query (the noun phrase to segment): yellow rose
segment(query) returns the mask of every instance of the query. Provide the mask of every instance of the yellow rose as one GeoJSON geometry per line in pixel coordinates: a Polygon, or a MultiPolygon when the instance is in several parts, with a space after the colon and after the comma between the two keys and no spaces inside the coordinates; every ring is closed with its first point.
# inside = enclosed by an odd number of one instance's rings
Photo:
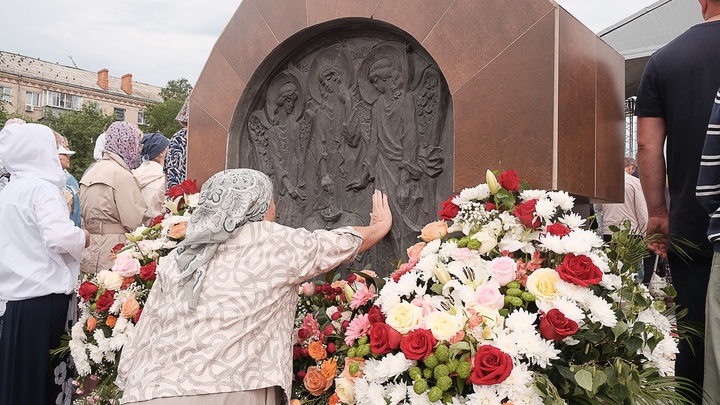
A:
{"type": "Polygon", "coordinates": [[[123,285],[124,277],[114,272],[107,270],[103,270],[98,273],[98,284],[102,287],[107,289],[116,291],[120,289],[123,285]]]}
{"type": "Polygon", "coordinates": [[[525,285],[529,291],[534,294],[537,299],[542,300],[553,300],[557,294],[557,290],[556,286],[560,278],[559,274],[553,269],[545,268],[541,268],[533,271],[528,277],[525,285]]]}
{"type": "Polygon", "coordinates": [[[455,316],[443,311],[437,311],[429,314],[425,319],[425,327],[430,330],[435,338],[435,339],[449,341],[457,332],[463,328],[463,321],[459,316],[455,316]]]}
{"type": "Polygon", "coordinates": [[[422,317],[422,309],[415,305],[406,302],[402,302],[393,306],[387,314],[386,323],[402,334],[405,334],[417,327],[422,317]]]}
{"type": "Polygon", "coordinates": [[[422,229],[420,237],[423,241],[428,242],[445,237],[448,233],[448,228],[446,222],[443,220],[439,220],[428,224],[422,229]]]}
{"type": "Polygon", "coordinates": [[[343,404],[355,404],[354,387],[354,382],[348,379],[344,378],[335,378],[335,392],[338,396],[340,400],[343,404]]]}

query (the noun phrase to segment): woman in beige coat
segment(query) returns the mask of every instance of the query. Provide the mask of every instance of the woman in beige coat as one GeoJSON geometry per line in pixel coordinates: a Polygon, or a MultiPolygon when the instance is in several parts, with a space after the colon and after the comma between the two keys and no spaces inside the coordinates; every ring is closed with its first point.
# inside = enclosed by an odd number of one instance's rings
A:
{"type": "Polygon", "coordinates": [[[90,233],[90,245],[81,264],[81,271],[85,273],[94,273],[111,268],[112,262],[109,256],[113,247],[126,240],[124,234],[133,230],[144,223],[149,223],[149,217],[145,216],[147,208],[138,184],[131,171],[137,159],[139,147],[138,130],[134,125],[126,122],[115,122],[109,126],[106,132],[106,144],[102,159],[95,164],[85,173],[80,182],[81,213],[83,225],[90,233]]]}
{"type": "Polygon", "coordinates": [[[159,133],[149,133],[144,135],[141,142],[142,156],[142,162],[140,166],[132,171],[140,186],[142,195],[147,205],[148,209],[147,216],[153,218],[164,213],[163,204],[166,200],[165,196],[167,183],[165,174],[163,170],[164,159],[168,149],[169,141],[165,136],[159,133]]]}

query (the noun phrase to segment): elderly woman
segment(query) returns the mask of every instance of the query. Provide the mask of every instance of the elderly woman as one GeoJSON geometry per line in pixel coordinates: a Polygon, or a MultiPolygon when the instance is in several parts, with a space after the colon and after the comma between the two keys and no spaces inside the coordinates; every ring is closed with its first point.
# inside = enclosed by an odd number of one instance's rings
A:
{"type": "Polygon", "coordinates": [[[163,210],[162,206],[165,201],[166,183],[166,178],[163,167],[165,157],[168,150],[169,140],[163,135],[159,133],[148,133],[143,136],[141,143],[142,153],[141,151],[142,161],[140,166],[132,171],[140,186],[141,193],[148,208],[146,216],[153,217],[163,214],[163,210]]]}
{"type": "Polygon", "coordinates": [[[67,324],[69,303],[79,275],[79,267],[89,235],[71,222],[66,203],[61,193],[65,186],[65,176],[61,167],[52,129],[36,124],[11,124],[0,130],[0,158],[13,177],[0,194],[0,286],[0,320],[4,326],[0,339],[0,404],[44,405],[54,404],[62,398],[61,389],[56,383],[60,380],[59,360],[50,358],[49,351],[58,346],[67,324]]]}
{"type": "Polygon", "coordinates": [[[95,273],[113,266],[109,256],[114,246],[125,241],[125,233],[133,230],[144,223],[149,223],[149,217],[145,216],[147,206],[141,194],[140,188],[131,171],[137,159],[139,148],[138,129],[133,124],[125,122],[113,122],[106,131],[106,142],[102,160],[90,167],[80,180],[80,202],[82,222],[91,235],[91,244],[81,265],[81,271],[85,273],[95,273]]]}
{"type": "Polygon", "coordinates": [[[273,222],[275,214],[271,182],[265,174],[249,169],[234,169],[219,173],[210,178],[202,188],[198,206],[190,218],[186,237],[173,254],[163,259],[157,271],[157,281],[151,292],[136,331],[124,347],[119,367],[118,383],[125,392],[121,403],[166,404],[278,404],[289,397],[291,389],[292,359],[291,336],[299,283],[353,259],[357,254],[370,248],[386,235],[392,223],[387,197],[375,191],[370,226],[311,231],[290,228],[273,222]]]}

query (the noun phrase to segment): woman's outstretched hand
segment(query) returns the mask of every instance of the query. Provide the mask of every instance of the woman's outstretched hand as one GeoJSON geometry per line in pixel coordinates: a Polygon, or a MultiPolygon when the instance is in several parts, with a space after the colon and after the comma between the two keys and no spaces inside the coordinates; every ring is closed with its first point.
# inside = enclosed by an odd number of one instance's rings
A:
{"type": "Polygon", "coordinates": [[[372,197],[372,210],[370,216],[370,222],[369,226],[361,227],[357,226],[353,228],[362,235],[364,240],[360,248],[360,252],[364,252],[372,247],[384,237],[390,230],[392,226],[392,214],[389,205],[387,196],[376,189],[372,197]]]}

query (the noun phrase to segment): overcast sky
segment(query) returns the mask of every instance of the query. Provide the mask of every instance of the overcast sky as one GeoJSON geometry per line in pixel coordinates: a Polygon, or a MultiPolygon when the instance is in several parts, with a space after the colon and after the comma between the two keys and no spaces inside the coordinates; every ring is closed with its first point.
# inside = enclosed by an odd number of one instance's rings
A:
{"type": "MultiPolygon", "coordinates": [[[[119,77],[130,72],[135,81],[161,86],[174,79],[186,78],[194,85],[215,42],[239,4],[239,0],[3,0],[2,9],[3,18],[0,24],[0,50],[15,53],[69,66],[77,65],[81,69],[92,71],[108,68],[111,76],[119,77]]],[[[567,10],[592,30],[597,32],[655,2],[657,0],[556,0],[567,10]]],[[[514,4],[522,0],[499,0],[514,4]]]]}

